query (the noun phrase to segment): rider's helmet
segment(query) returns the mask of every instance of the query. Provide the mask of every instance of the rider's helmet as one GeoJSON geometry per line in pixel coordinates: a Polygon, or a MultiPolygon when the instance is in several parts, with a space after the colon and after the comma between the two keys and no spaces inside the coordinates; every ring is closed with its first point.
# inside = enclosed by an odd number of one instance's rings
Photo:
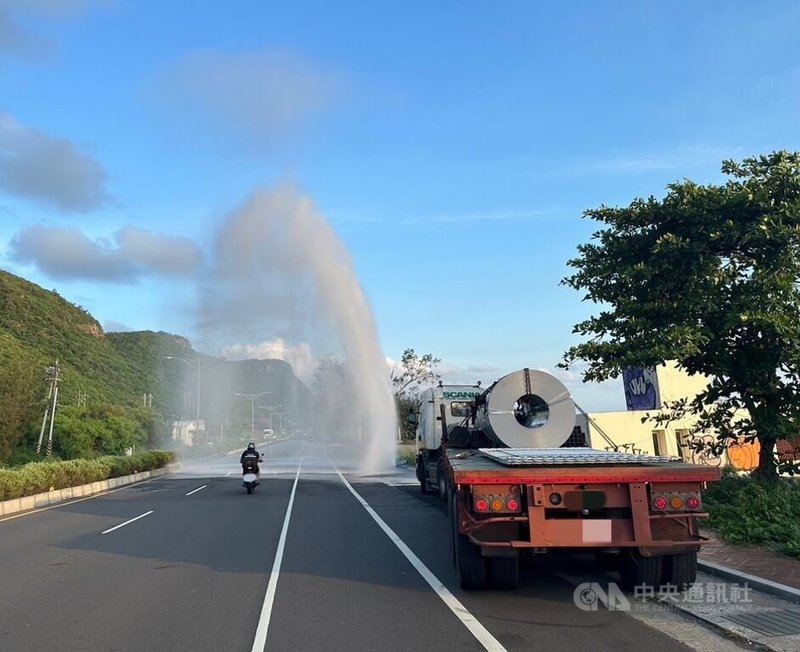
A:
{"type": "Polygon", "coordinates": [[[249,450],[255,450],[255,446],[254,442],[249,442],[247,448],[249,450]]]}

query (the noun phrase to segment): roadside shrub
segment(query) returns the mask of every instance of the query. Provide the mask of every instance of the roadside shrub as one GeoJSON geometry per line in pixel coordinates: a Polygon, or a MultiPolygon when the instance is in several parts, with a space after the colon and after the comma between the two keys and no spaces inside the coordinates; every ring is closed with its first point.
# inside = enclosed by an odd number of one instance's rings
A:
{"type": "Polygon", "coordinates": [[[77,459],[62,461],[55,460],[40,462],[32,462],[16,468],[0,468],[0,501],[27,496],[48,491],[52,489],[61,489],[162,467],[174,460],[174,453],[167,451],[144,451],[131,456],[107,456],[91,459],[77,459]]]}
{"type": "Polygon", "coordinates": [[[703,498],[709,513],[709,525],[717,529],[724,540],[737,545],[763,545],[789,556],[800,557],[800,483],[792,479],[781,479],[776,483],[763,483],[746,476],[726,472],[720,482],[710,485],[703,498]]]}
{"type": "Polygon", "coordinates": [[[398,445],[396,449],[396,465],[403,465],[414,466],[416,463],[416,457],[417,453],[415,447],[406,445],[398,445]]]}

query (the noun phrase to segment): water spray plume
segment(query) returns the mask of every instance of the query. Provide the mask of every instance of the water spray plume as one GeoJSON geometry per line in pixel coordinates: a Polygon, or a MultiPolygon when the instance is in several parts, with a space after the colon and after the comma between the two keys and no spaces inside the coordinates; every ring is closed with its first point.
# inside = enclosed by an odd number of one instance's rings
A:
{"type": "MultiPolygon", "coordinates": [[[[258,190],[228,216],[215,241],[213,273],[204,288],[200,324],[204,347],[230,351],[283,350],[302,351],[307,360],[309,348],[316,360],[327,357],[334,359],[347,371],[348,386],[325,386],[337,405],[324,401],[303,407],[310,412],[324,410],[325,414],[317,414],[318,436],[330,441],[343,437],[349,442],[350,460],[363,472],[377,472],[393,465],[397,423],[387,364],[380,347],[369,303],[356,276],[348,250],[312,201],[287,183],[273,189],[258,190]],[[281,347],[264,346],[264,342],[280,341],[281,347]]],[[[301,369],[295,368],[295,373],[309,384],[301,369]]],[[[292,363],[289,354],[283,358],[292,363]]]]}

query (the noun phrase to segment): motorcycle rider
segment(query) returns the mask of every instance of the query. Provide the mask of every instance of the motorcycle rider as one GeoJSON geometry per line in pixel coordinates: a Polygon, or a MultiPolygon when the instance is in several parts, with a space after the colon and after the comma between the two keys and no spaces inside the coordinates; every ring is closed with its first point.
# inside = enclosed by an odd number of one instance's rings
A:
{"type": "Polygon", "coordinates": [[[258,465],[259,461],[263,461],[263,457],[256,449],[254,442],[250,442],[248,445],[246,450],[240,455],[240,460],[243,470],[243,474],[247,472],[248,467],[254,467],[258,482],[260,479],[260,470],[258,465]]]}

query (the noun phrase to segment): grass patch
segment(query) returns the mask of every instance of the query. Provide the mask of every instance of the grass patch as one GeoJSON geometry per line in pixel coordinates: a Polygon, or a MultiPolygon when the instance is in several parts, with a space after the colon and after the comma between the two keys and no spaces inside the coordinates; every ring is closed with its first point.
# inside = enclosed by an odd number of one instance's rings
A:
{"type": "Polygon", "coordinates": [[[780,479],[776,484],[765,484],[745,476],[739,476],[732,473],[724,473],[721,482],[710,485],[704,495],[704,503],[710,514],[708,524],[717,530],[724,540],[737,545],[763,545],[788,556],[800,558],[800,483],[792,479],[780,479]]]}
{"type": "Polygon", "coordinates": [[[28,496],[43,492],[71,487],[162,467],[173,461],[175,457],[174,453],[167,451],[145,451],[129,456],[107,456],[91,459],[78,459],[62,461],[32,462],[16,468],[0,468],[0,501],[28,496]]]}
{"type": "Polygon", "coordinates": [[[416,449],[414,444],[409,445],[407,444],[398,444],[396,451],[396,465],[405,465],[414,466],[416,463],[416,449]]]}

